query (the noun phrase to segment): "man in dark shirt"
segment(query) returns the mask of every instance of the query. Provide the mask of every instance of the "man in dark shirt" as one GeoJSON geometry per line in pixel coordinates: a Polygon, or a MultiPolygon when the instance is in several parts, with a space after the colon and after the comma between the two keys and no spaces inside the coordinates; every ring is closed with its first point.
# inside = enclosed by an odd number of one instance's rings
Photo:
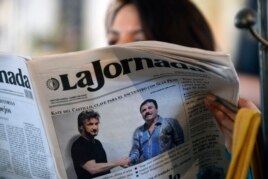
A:
{"type": "Polygon", "coordinates": [[[107,162],[106,153],[100,141],[94,138],[97,136],[99,128],[99,119],[100,117],[98,113],[92,110],[90,111],[84,111],[79,114],[78,119],[78,129],[81,135],[72,145],[71,152],[73,162],[74,166],[78,179],[88,179],[96,177],[110,173],[110,169],[119,166],[127,166],[128,162],[127,157],[122,159],[111,162],[107,162]]]}

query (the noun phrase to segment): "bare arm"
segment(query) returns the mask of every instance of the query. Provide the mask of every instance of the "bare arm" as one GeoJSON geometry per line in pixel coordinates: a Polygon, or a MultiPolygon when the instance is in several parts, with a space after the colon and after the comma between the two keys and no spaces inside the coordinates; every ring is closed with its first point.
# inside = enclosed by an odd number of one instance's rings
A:
{"type": "MultiPolygon", "coordinates": [[[[220,128],[223,133],[225,140],[225,145],[229,152],[231,151],[232,141],[232,137],[234,125],[234,121],[236,116],[236,113],[225,106],[216,101],[216,97],[212,95],[208,95],[205,99],[205,104],[209,111],[211,111],[215,118],[220,128]]],[[[242,108],[257,109],[256,105],[252,102],[243,98],[240,98],[238,102],[238,108],[242,108]]]]}
{"type": "Polygon", "coordinates": [[[96,174],[102,172],[107,171],[115,167],[120,166],[127,166],[129,161],[128,158],[129,157],[126,157],[115,161],[104,163],[96,163],[95,160],[91,160],[86,162],[82,167],[83,168],[88,171],[88,172],[92,174],[96,174]]]}

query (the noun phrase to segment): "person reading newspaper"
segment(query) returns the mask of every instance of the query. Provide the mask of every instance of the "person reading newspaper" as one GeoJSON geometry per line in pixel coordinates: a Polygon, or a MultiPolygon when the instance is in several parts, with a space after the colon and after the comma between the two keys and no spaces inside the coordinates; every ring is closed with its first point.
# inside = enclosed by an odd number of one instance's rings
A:
{"type": "MultiPolygon", "coordinates": [[[[154,2],[149,0],[145,1],[141,0],[112,0],[107,10],[105,24],[107,40],[110,45],[127,43],[135,41],[148,40],[155,40],[172,43],[180,45],[215,51],[215,43],[211,29],[205,18],[201,12],[192,1],[187,0],[179,1],[181,0],[162,1],[154,2]]],[[[248,101],[247,104],[251,103],[249,106],[255,105],[251,102],[241,97],[241,101],[248,101]]],[[[225,127],[231,129],[233,124],[227,123],[225,127]]],[[[228,113],[224,113],[227,118],[231,115],[234,121],[233,114],[228,113]]],[[[241,88],[242,95],[248,89],[241,88]]],[[[248,105],[243,106],[244,102],[242,102],[241,107],[248,107],[248,105]]],[[[230,143],[226,146],[229,151],[230,143]]],[[[243,84],[245,79],[240,79],[243,84]]],[[[230,136],[230,131],[229,133],[224,136],[230,136]]],[[[227,132],[225,129],[223,132],[227,132]]]]}
{"type": "Polygon", "coordinates": [[[176,119],[169,118],[165,118],[161,117],[158,113],[158,105],[155,99],[148,99],[141,103],[140,108],[140,112],[145,122],[144,124],[136,129],[133,136],[133,143],[131,151],[129,156],[131,164],[136,164],[156,156],[174,147],[184,143],[184,136],[182,128],[176,119]]]}
{"type": "Polygon", "coordinates": [[[107,161],[106,153],[100,141],[94,138],[98,135],[100,118],[100,114],[92,110],[90,111],[83,111],[79,114],[78,119],[78,129],[81,135],[73,144],[71,150],[71,154],[74,166],[78,179],[93,178],[110,173],[110,169],[121,165],[124,166],[128,164],[127,157],[116,161],[108,162],[107,161]]]}

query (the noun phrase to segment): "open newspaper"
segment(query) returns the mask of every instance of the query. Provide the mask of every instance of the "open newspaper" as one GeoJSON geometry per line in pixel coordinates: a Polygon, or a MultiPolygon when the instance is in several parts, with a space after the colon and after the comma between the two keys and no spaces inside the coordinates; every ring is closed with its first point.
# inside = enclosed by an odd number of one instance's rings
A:
{"type": "Polygon", "coordinates": [[[72,144],[81,136],[78,125],[78,116],[81,112],[93,110],[100,114],[99,132],[95,138],[102,144],[108,162],[125,157],[132,157],[134,148],[136,151],[136,160],[128,165],[113,168],[110,173],[98,177],[119,179],[130,178],[136,179],[165,178],[171,179],[186,178],[224,178],[227,170],[229,161],[224,144],[223,136],[213,116],[204,106],[204,98],[210,92],[236,105],[238,98],[238,79],[231,60],[227,55],[217,52],[212,52],[165,43],[148,41],[84,51],[39,57],[26,58],[11,54],[0,53],[0,178],[36,178],[40,179],[61,178],[76,179],[77,175],[71,153],[72,144]],[[157,102],[157,117],[162,120],[158,126],[169,125],[168,121],[174,120],[179,128],[171,127],[150,132],[142,115],[141,105],[147,98],[157,102]],[[180,142],[166,150],[161,151],[177,134],[171,133],[178,130],[180,142]],[[150,138],[154,135],[160,135],[159,139],[151,142],[150,138]],[[145,136],[135,137],[138,132],[145,136]],[[159,154],[151,155],[150,151],[159,154]]]}

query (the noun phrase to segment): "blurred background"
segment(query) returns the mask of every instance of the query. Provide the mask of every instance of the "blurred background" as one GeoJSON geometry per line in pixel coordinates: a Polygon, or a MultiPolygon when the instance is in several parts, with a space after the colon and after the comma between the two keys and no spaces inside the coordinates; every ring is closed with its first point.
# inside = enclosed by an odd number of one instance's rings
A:
{"type": "MultiPolygon", "coordinates": [[[[33,0],[0,0],[0,51],[9,52],[21,55],[31,56],[51,54],[96,48],[106,46],[104,27],[104,19],[109,0],[33,0]]],[[[222,1],[208,0],[193,0],[205,15],[211,26],[217,43],[217,49],[230,54],[234,56],[236,52],[237,41],[240,31],[234,27],[234,18],[237,12],[244,7],[244,0],[226,0],[222,1]]]]}

